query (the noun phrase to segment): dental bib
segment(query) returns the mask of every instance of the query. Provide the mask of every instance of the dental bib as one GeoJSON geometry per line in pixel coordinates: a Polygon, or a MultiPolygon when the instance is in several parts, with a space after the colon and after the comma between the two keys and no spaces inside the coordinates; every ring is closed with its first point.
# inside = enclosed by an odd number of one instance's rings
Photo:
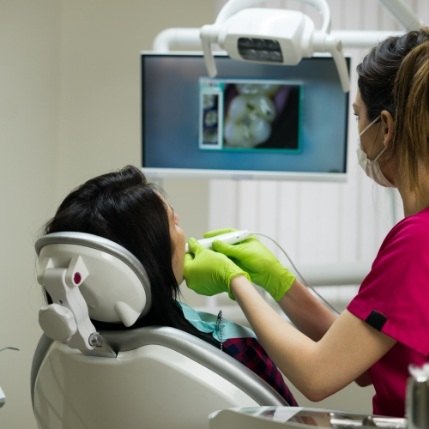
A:
{"type": "Polygon", "coordinates": [[[221,311],[218,315],[197,311],[182,302],[178,303],[181,308],[186,319],[197,329],[201,332],[207,333],[211,333],[214,339],[222,343],[224,341],[231,338],[240,338],[251,337],[256,338],[256,337],[253,331],[232,321],[224,320],[221,315],[221,311]]]}

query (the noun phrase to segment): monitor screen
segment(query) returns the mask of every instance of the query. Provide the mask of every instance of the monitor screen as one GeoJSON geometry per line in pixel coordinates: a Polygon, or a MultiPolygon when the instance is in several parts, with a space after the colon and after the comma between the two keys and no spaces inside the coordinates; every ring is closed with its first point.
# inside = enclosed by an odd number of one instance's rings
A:
{"type": "Polygon", "coordinates": [[[284,66],[255,63],[234,60],[226,56],[216,55],[217,76],[213,79],[208,77],[202,53],[171,53],[163,54],[144,52],[141,57],[142,103],[142,165],[145,172],[159,177],[180,176],[204,176],[210,178],[225,177],[336,180],[345,179],[347,153],[348,93],[343,92],[335,64],[331,56],[320,56],[303,59],[297,66],[284,66]]]}

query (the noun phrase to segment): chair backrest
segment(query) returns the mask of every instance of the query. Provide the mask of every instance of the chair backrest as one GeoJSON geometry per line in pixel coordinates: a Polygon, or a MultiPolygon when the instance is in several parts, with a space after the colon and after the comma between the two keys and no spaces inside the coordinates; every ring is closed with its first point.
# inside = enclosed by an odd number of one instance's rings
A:
{"type": "Polygon", "coordinates": [[[152,327],[96,332],[89,317],[90,311],[96,311],[104,317],[128,321],[134,310],[127,310],[134,305],[131,298],[134,293],[144,308],[150,301],[150,288],[138,284],[147,280],[143,267],[118,246],[87,234],[63,233],[45,237],[36,244],[38,280],[53,299],[52,307],[42,309],[41,325],[45,332],[40,340],[33,359],[31,389],[34,414],[40,429],[106,429],[122,427],[129,429],[181,428],[186,429],[208,428],[208,415],[213,411],[226,408],[265,405],[287,405],[282,397],[270,386],[249,369],[217,348],[190,334],[170,327],[152,327]],[[100,288],[109,289],[111,280],[120,281],[121,273],[123,282],[135,282],[125,300],[114,294],[106,300],[102,296],[98,298],[100,288]],[[116,302],[125,302],[125,310],[117,309],[116,302]],[[103,304],[107,309],[94,309],[94,303],[103,304]],[[138,290],[139,286],[144,292],[144,298],[138,290]],[[89,339],[95,336],[96,342],[89,339]]]}

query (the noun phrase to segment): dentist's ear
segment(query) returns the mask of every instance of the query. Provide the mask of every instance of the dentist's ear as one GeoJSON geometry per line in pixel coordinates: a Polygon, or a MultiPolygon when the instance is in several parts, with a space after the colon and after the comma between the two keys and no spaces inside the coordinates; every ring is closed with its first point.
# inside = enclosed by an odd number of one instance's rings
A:
{"type": "Polygon", "coordinates": [[[383,145],[386,147],[390,146],[393,140],[394,134],[394,121],[393,117],[390,112],[386,110],[382,110],[382,111],[380,115],[383,134],[383,145]]]}

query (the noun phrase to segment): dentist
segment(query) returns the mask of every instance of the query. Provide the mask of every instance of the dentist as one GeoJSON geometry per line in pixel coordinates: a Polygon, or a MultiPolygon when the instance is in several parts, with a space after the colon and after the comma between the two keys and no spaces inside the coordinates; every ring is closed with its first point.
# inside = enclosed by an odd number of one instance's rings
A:
{"type": "Polygon", "coordinates": [[[380,185],[397,188],[403,202],[404,218],[393,227],[382,244],[369,272],[356,295],[342,314],[336,315],[313,295],[255,237],[231,246],[215,240],[213,250],[203,249],[193,238],[189,242],[190,252],[186,255],[184,273],[188,287],[207,296],[227,291],[237,301],[267,352],[290,381],[311,401],[320,401],[354,381],[361,385],[374,385],[373,414],[403,417],[405,412],[405,396],[409,365],[421,365],[429,361],[429,87],[429,28],[396,37],[390,37],[371,50],[358,67],[358,89],[353,106],[360,133],[358,159],[366,174],[380,185]],[[249,274],[251,281],[268,291],[287,315],[293,326],[270,307],[243,273],[249,274]]]}

